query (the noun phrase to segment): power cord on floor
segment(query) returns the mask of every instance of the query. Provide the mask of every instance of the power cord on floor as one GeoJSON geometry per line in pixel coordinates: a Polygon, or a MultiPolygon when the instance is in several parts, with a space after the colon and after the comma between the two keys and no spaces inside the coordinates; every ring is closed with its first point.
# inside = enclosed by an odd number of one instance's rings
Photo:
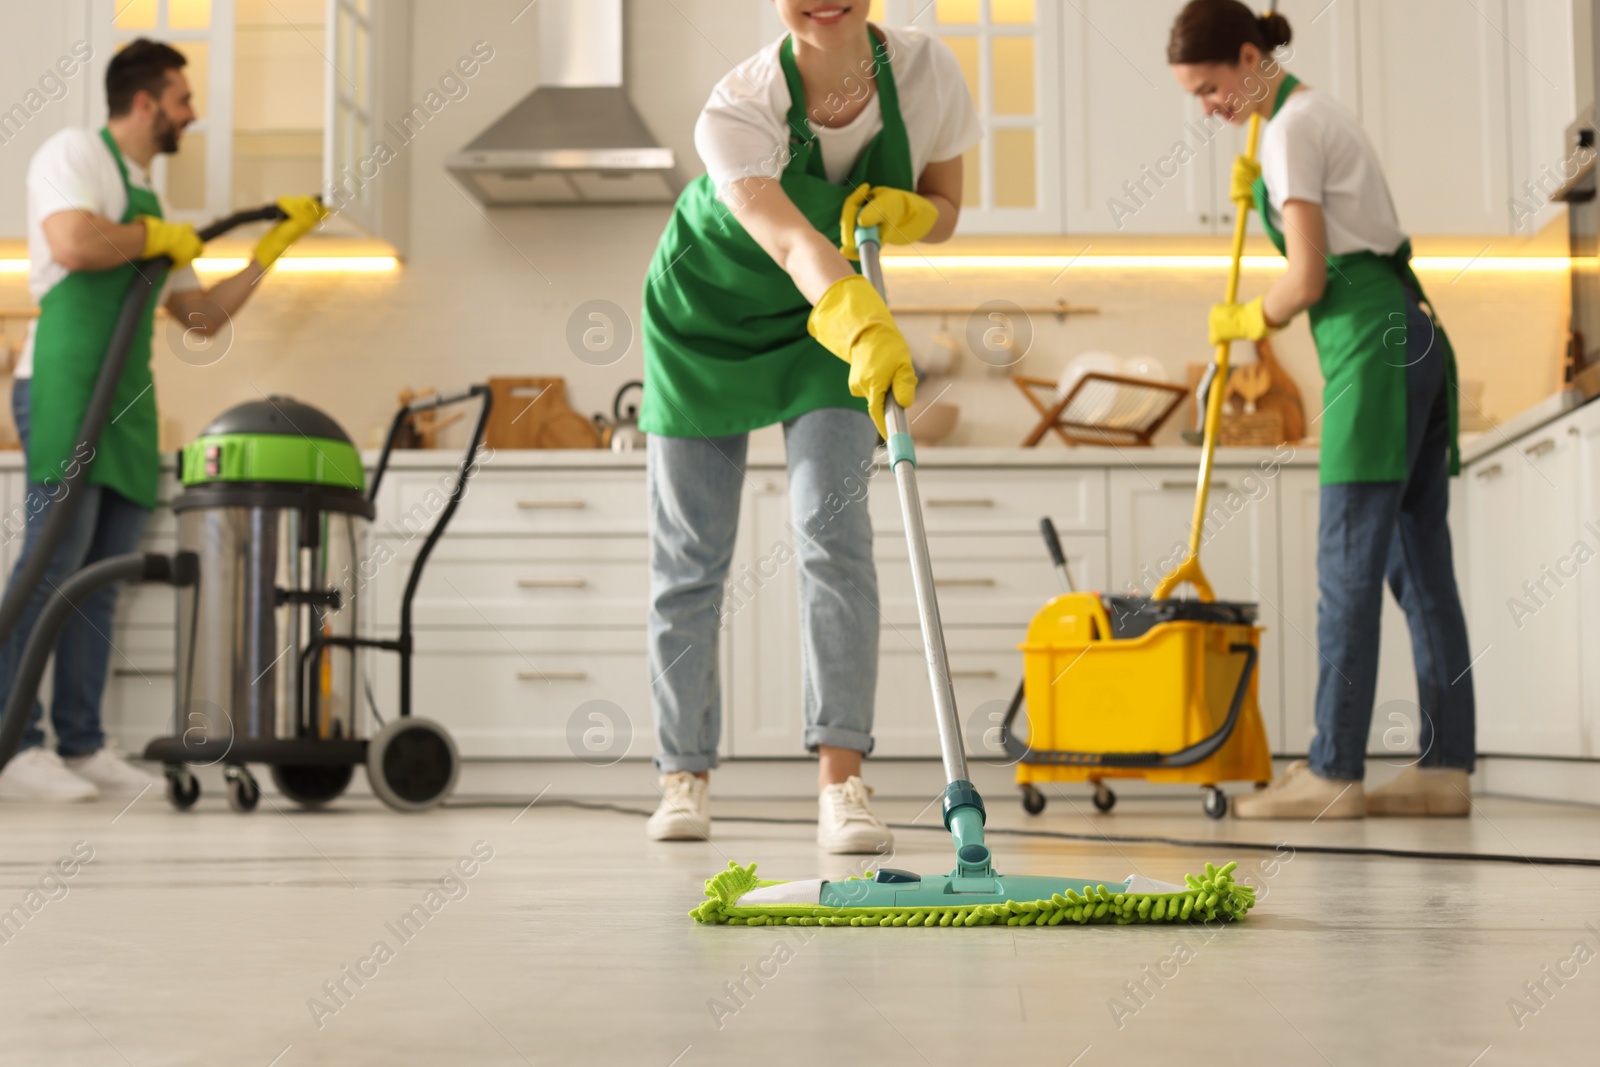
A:
{"type": "MultiPolygon", "coordinates": [[[[1157,835],[1086,833],[994,827],[986,827],[985,835],[1113,844],[1156,844],[1213,851],[1236,850],[1276,852],[1288,848],[1299,854],[1381,857],[1443,861],[1523,864],[1600,868],[1600,858],[1493,853],[1478,853],[1353,846],[1303,845],[1284,842],[1271,843],[1214,839],[1188,839],[1157,835]]],[[[539,806],[610,812],[649,818],[653,811],[608,802],[567,799],[539,800],[539,806]]],[[[814,819],[717,815],[717,822],[814,826],[814,819]]],[[[519,807],[520,801],[450,801],[444,806],[454,808],[519,807]]],[[[894,830],[916,830],[946,832],[942,825],[888,822],[887,826],[894,830]]]]}

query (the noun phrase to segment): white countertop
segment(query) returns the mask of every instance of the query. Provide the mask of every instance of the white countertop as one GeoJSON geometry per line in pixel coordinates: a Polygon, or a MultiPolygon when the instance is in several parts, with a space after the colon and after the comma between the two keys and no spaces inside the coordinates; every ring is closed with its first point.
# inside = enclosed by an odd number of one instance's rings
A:
{"type": "Polygon", "coordinates": [[[1515,442],[1518,438],[1534,432],[1585,404],[1587,400],[1581,391],[1572,387],[1567,387],[1530,408],[1490,429],[1463,440],[1461,447],[1461,460],[1464,466],[1515,442]]]}

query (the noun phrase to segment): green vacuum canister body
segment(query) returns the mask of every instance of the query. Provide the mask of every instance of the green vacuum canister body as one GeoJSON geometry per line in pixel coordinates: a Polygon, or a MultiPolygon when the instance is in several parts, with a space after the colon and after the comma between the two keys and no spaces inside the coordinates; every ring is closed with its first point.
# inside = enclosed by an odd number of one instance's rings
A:
{"type": "Polygon", "coordinates": [[[174,502],[180,548],[199,557],[199,586],[177,591],[176,722],[191,742],[203,736],[222,760],[229,745],[240,739],[356,739],[362,735],[357,702],[364,660],[359,651],[319,642],[359,635],[363,623],[360,599],[373,506],[364,493],[366,479],[358,450],[340,426],[322,411],[284,396],[240,404],[215,418],[180,455],[183,491],[174,502]]]}

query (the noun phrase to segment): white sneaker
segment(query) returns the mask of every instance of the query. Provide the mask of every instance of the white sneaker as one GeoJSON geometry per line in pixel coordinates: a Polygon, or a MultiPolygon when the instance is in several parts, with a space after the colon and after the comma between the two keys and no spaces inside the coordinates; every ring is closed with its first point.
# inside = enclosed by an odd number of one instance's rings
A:
{"type": "Polygon", "coordinates": [[[129,764],[125,755],[113,746],[108,745],[87,756],[69,758],[64,764],[72,773],[96,786],[102,794],[113,795],[121,794],[128,795],[137,794],[154,785],[159,784],[159,779],[129,764]]]}
{"type": "Polygon", "coordinates": [[[887,826],[869,809],[868,800],[873,791],[857,776],[851,776],[846,782],[827,785],[819,795],[818,844],[832,854],[888,854],[893,848],[893,837],[887,826]]]}
{"type": "Polygon", "coordinates": [[[0,799],[17,801],[60,802],[92,801],[99,797],[99,791],[95,784],[71,772],[56,753],[40,745],[17,753],[0,772],[0,799]]]}
{"type": "Polygon", "coordinates": [[[672,772],[660,776],[659,785],[663,798],[657,810],[649,819],[646,829],[649,839],[661,841],[692,840],[709,840],[711,826],[708,805],[708,780],[688,772],[672,772]]]}

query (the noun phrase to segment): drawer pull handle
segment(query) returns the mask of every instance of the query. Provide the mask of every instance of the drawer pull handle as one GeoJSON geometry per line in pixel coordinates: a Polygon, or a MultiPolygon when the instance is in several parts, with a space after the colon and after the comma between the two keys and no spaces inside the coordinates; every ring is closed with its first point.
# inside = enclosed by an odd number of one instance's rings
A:
{"type": "Polygon", "coordinates": [[[996,579],[983,577],[957,577],[955,578],[935,578],[934,583],[935,587],[978,587],[991,588],[997,585],[996,579]]]}
{"type": "Polygon", "coordinates": [[[582,681],[588,678],[587,672],[580,669],[549,669],[547,670],[521,670],[517,672],[517,679],[525,681],[582,681]]]}
{"type": "Polygon", "coordinates": [[[933,508],[992,508],[996,505],[992,498],[931,498],[926,502],[928,507],[933,508]]]}
{"type": "MultiPolygon", "coordinates": [[[[1184,491],[1193,492],[1196,488],[1196,483],[1191,481],[1175,480],[1164,480],[1161,484],[1162,491],[1184,491]]],[[[1210,489],[1217,490],[1230,491],[1232,488],[1231,484],[1225,481],[1213,480],[1210,484],[1210,489]]]]}
{"type": "Polygon", "coordinates": [[[1500,475],[1503,471],[1503,465],[1497,462],[1486,467],[1476,473],[1476,477],[1480,479],[1488,479],[1500,475]]]}
{"type": "Polygon", "coordinates": [[[175,670],[171,668],[153,668],[142,670],[135,667],[117,667],[112,670],[115,677],[151,678],[160,677],[175,677],[175,670]]]}
{"type": "Polygon", "coordinates": [[[1553,438],[1545,438],[1528,447],[1526,454],[1531,457],[1539,457],[1555,449],[1556,443],[1553,438]]]}
{"type": "Polygon", "coordinates": [[[558,509],[575,510],[587,508],[587,501],[580,498],[573,499],[518,499],[516,507],[522,510],[537,510],[558,509]]]}
{"type": "Polygon", "coordinates": [[[526,589],[561,588],[567,588],[578,589],[587,587],[587,579],[580,577],[572,577],[570,578],[518,578],[517,583],[518,587],[526,589]]]}
{"type": "Polygon", "coordinates": [[[951,678],[968,678],[991,679],[998,677],[998,672],[993,669],[951,669],[950,674],[951,678]]]}

